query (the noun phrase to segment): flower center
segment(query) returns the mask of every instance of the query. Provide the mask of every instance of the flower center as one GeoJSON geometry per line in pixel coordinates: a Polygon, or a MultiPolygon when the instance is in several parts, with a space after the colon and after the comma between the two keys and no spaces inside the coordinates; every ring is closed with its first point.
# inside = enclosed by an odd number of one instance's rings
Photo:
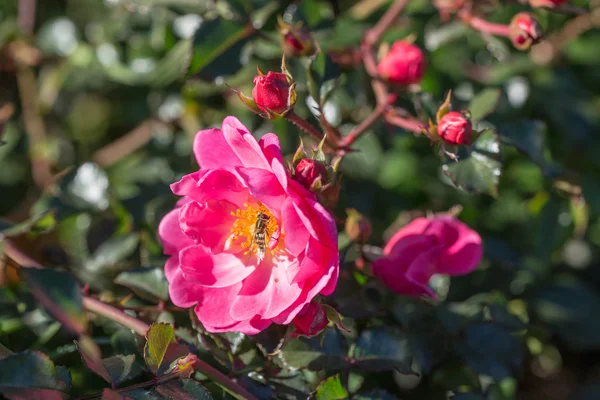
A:
{"type": "Polygon", "coordinates": [[[236,217],[231,230],[231,239],[234,240],[245,236],[245,241],[240,245],[245,250],[244,255],[256,254],[261,262],[267,252],[272,253],[279,245],[279,234],[277,221],[271,212],[262,204],[259,202],[254,205],[244,204],[244,209],[238,209],[230,214],[236,217]]]}

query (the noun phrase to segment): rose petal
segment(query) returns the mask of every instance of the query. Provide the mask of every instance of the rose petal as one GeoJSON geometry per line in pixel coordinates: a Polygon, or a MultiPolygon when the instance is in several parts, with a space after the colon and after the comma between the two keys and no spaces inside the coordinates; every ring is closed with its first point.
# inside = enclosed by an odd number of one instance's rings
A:
{"type": "Polygon", "coordinates": [[[169,292],[170,298],[174,305],[183,308],[189,308],[202,300],[202,295],[203,291],[202,286],[192,283],[184,278],[181,268],[171,270],[169,282],[169,292]]]}
{"type": "Polygon", "coordinates": [[[249,191],[254,198],[264,204],[272,212],[277,216],[280,215],[282,205],[285,201],[285,192],[274,174],[270,171],[256,168],[238,168],[237,171],[241,179],[246,185],[249,191]]]}
{"type": "Polygon", "coordinates": [[[285,201],[282,207],[282,220],[283,224],[282,229],[285,235],[284,239],[286,248],[294,255],[298,255],[305,250],[309,239],[310,235],[304,223],[300,218],[293,203],[293,198],[288,197],[285,201]],[[288,235],[285,233],[291,233],[288,235]]]}
{"type": "Polygon", "coordinates": [[[158,234],[163,244],[164,253],[168,255],[176,253],[178,250],[193,244],[195,242],[184,234],[181,229],[179,223],[179,209],[174,209],[165,215],[161,221],[158,228],[158,234]]]}
{"type": "Polygon", "coordinates": [[[222,125],[222,130],[226,141],[231,149],[236,155],[244,167],[248,167],[265,169],[270,171],[270,166],[255,138],[251,135],[246,127],[235,117],[230,116],[225,118],[222,125]]]}
{"type": "Polygon", "coordinates": [[[194,138],[193,149],[197,161],[202,169],[219,169],[234,168],[242,165],[242,163],[227,142],[223,133],[220,129],[212,128],[204,130],[198,132],[194,138]]]}
{"type": "Polygon", "coordinates": [[[239,258],[234,255],[227,253],[211,254],[210,249],[202,245],[194,245],[183,249],[180,253],[180,262],[182,270],[186,279],[200,285],[216,288],[220,288],[230,286],[240,282],[250,275],[255,270],[255,266],[247,266],[242,263],[239,258]]]}
{"type": "Polygon", "coordinates": [[[181,230],[189,237],[194,240],[198,240],[204,245],[210,248],[215,252],[221,252],[226,241],[230,235],[231,229],[236,218],[230,214],[237,209],[237,206],[225,200],[219,201],[211,200],[204,204],[200,204],[192,201],[184,205],[180,210],[179,218],[181,230]]]}

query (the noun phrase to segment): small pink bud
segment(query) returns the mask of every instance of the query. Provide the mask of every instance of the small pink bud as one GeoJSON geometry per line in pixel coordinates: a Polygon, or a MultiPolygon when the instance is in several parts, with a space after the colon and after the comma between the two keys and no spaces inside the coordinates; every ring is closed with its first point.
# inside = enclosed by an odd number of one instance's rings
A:
{"type": "Polygon", "coordinates": [[[543,35],[542,29],[538,21],[530,14],[522,11],[514,16],[509,26],[509,35],[514,47],[520,50],[527,50],[534,44],[538,43],[541,39],[543,35]]]}
{"type": "Polygon", "coordinates": [[[472,125],[470,120],[464,115],[459,112],[453,111],[444,115],[439,122],[437,127],[438,135],[446,142],[450,144],[463,145],[468,145],[471,143],[472,133],[472,125]]]}
{"type": "Polygon", "coordinates": [[[568,3],[569,0],[529,0],[529,3],[531,7],[538,8],[555,8],[567,3],[568,3]]]}
{"type": "Polygon", "coordinates": [[[380,76],[395,84],[406,86],[420,82],[425,72],[425,59],[423,53],[420,48],[406,41],[396,41],[393,45],[389,52],[384,56],[377,67],[380,76]]]}
{"type": "Polygon", "coordinates": [[[307,158],[303,158],[298,164],[295,169],[294,178],[305,187],[310,189],[314,185],[316,180],[320,178],[321,185],[325,185],[327,178],[327,171],[324,165],[318,161],[307,158]]]}
{"type": "Polygon", "coordinates": [[[328,319],[325,311],[319,303],[311,302],[294,318],[293,323],[295,330],[290,336],[294,337],[301,336],[301,335],[310,337],[318,334],[326,328],[328,324],[328,319]]]}
{"type": "Polygon", "coordinates": [[[254,88],[252,92],[253,99],[259,109],[277,114],[281,114],[287,111],[294,104],[289,104],[291,86],[285,74],[270,71],[264,76],[259,75],[254,78],[254,88]]]}
{"type": "Polygon", "coordinates": [[[350,240],[356,243],[363,244],[367,242],[370,237],[372,230],[371,224],[369,220],[363,215],[354,209],[348,209],[346,214],[348,214],[345,225],[345,231],[350,240]]]}

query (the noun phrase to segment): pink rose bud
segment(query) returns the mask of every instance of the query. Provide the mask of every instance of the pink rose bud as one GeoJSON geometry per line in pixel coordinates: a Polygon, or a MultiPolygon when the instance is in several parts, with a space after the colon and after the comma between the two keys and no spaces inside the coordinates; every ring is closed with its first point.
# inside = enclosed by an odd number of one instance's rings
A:
{"type": "Polygon", "coordinates": [[[296,180],[304,186],[309,189],[315,185],[315,181],[320,178],[320,184],[325,186],[327,179],[327,171],[324,165],[318,161],[306,158],[305,158],[300,161],[296,167],[294,175],[295,180],[296,180]]]}
{"type": "Polygon", "coordinates": [[[555,8],[567,3],[568,3],[569,0],[529,0],[529,3],[531,7],[538,8],[555,8]]]}
{"type": "Polygon", "coordinates": [[[270,71],[265,75],[259,75],[254,78],[254,88],[252,92],[253,99],[260,110],[269,111],[277,114],[281,114],[287,111],[292,105],[289,104],[291,85],[288,81],[287,76],[283,73],[279,73],[270,71]]]}
{"type": "Polygon", "coordinates": [[[321,306],[321,305],[315,302],[311,302],[305,306],[303,310],[293,319],[293,323],[295,330],[290,336],[294,337],[303,336],[311,337],[316,335],[323,331],[327,327],[328,323],[326,312],[321,306]]]}
{"type": "Polygon", "coordinates": [[[530,14],[522,11],[514,16],[509,26],[509,35],[514,47],[520,50],[527,50],[534,44],[538,43],[541,39],[543,35],[542,29],[538,21],[530,14]]]}
{"type": "Polygon", "coordinates": [[[367,242],[370,237],[372,229],[370,221],[363,215],[354,209],[350,209],[346,211],[348,215],[345,224],[345,231],[350,240],[356,243],[363,244],[367,242]]]}
{"type": "Polygon", "coordinates": [[[429,287],[428,282],[434,274],[443,274],[452,276],[469,274],[477,267],[482,258],[483,252],[480,235],[452,216],[446,215],[432,218],[418,218],[396,232],[387,243],[383,250],[383,256],[373,262],[372,267],[373,274],[381,279],[383,283],[393,291],[399,294],[409,296],[421,296],[436,297],[435,292],[429,287]]]}
{"type": "Polygon", "coordinates": [[[377,68],[380,76],[395,84],[406,86],[420,82],[424,74],[425,68],[425,59],[421,49],[414,45],[405,41],[397,41],[379,63],[377,68]]]}
{"type": "Polygon", "coordinates": [[[471,143],[472,133],[472,125],[470,120],[466,116],[459,112],[454,111],[446,114],[440,120],[437,128],[438,134],[444,141],[450,144],[463,145],[468,145],[471,143]]]}

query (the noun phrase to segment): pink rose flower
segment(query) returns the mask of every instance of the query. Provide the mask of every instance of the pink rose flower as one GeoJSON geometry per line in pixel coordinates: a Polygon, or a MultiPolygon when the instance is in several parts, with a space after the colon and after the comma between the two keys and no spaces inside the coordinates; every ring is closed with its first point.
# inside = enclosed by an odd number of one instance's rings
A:
{"type": "Polygon", "coordinates": [[[294,331],[289,335],[292,337],[306,336],[311,337],[316,335],[323,331],[328,325],[328,319],[325,311],[321,305],[315,302],[312,302],[304,306],[303,310],[293,319],[294,331]]]}
{"type": "Polygon", "coordinates": [[[384,256],[373,263],[372,268],[374,275],[380,278],[390,289],[399,294],[410,296],[419,296],[423,295],[435,298],[435,292],[427,285],[433,274],[462,275],[472,272],[482,259],[482,248],[480,235],[455,218],[448,215],[431,219],[423,218],[416,219],[395,233],[385,247],[383,252],[384,256]]]}
{"type": "Polygon", "coordinates": [[[287,324],[318,294],[331,295],[337,282],[339,265],[336,226],[331,216],[316,200],[315,195],[289,177],[284,167],[278,139],[274,133],[267,134],[258,142],[235,117],[226,117],[220,129],[209,129],[198,132],[194,142],[194,152],[201,169],[184,177],[170,186],[173,192],[183,197],[174,209],[165,216],[159,225],[159,234],[169,258],[165,266],[165,274],[169,282],[169,293],[174,304],[185,308],[195,306],[194,310],[205,328],[211,332],[239,331],[248,334],[257,334],[272,323],[287,324]]]}

